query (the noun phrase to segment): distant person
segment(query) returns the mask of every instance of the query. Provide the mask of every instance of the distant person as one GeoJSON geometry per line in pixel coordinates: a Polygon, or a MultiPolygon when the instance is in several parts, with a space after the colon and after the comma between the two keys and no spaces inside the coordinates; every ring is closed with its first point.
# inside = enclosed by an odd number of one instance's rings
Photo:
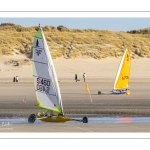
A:
{"type": "Polygon", "coordinates": [[[15,76],[13,79],[13,82],[15,82],[16,78],[15,80],[15,76]]]}
{"type": "Polygon", "coordinates": [[[77,74],[75,74],[75,79],[77,83],[77,74]]]}
{"type": "Polygon", "coordinates": [[[86,80],[86,74],[84,72],[83,75],[84,83],[86,80]]]}
{"type": "Polygon", "coordinates": [[[16,76],[16,82],[18,82],[19,78],[18,80],[18,76],[16,76]]]}

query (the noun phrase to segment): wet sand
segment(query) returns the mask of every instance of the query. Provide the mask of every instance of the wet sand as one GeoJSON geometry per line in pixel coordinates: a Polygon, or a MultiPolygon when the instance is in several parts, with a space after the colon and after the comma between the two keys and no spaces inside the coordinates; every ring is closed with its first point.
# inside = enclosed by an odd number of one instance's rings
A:
{"type": "MultiPolygon", "coordinates": [[[[89,94],[85,89],[85,82],[70,82],[66,83],[61,81],[59,84],[63,103],[63,107],[65,114],[92,114],[127,115],[139,115],[150,116],[150,95],[149,91],[150,87],[150,83],[147,82],[143,83],[130,83],[130,87],[131,95],[125,95],[127,94],[119,95],[99,95],[97,94],[100,89],[103,92],[108,92],[112,89],[112,85],[110,82],[100,83],[88,82],[92,99],[92,103],[89,94]]],[[[0,87],[1,90],[0,95],[0,117],[11,117],[15,115],[18,116],[27,117],[29,114],[44,110],[36,107],[36,98],[33,84],[13,83],[15,84],[1,84],[0,87]],[[26,98],[27,103],[23,103],[21,99],[26,98]]]]}
{"type": "MultiPolygon", "coordinates": [[[[92,82],[92,80],[88,81],[92,99],[92,103],[89,94],[85,90],[85,83],[82,81],[76,83],[73,80],[69,82],[65,82],[65,80],[61,80],[59,83],[63,102],[63,108],[66,116],[73,117],[77,117],[82,116],[93,117],[100,117],[123,116],[150,116],[150,84],[148,79],[147,82],[142,80],[137,82],[133,81],[130,82],[130,87],[131,95],[99,95],[96,93],[100,90],[104,92],[109,92],[112,88],[113,81],[103,82],[92,82]]],[[[21,124],[14,124],[8,127],[2,126],[0,128],[0,132],[148,132],[150,131],[149,127],[150,123],[91,123],[85,124],[77,122],[77,123],[68,123],[50,123],[28,124],[29,123],[21,124]]],[[[36,99],[34,89],[34,85],[29,82],[24,83],[18,82],[20,83],[1,83],[0,86],[1,91],[0,94],[0,118],[19,117],[28,117],[31,113],[36,113],[43,110],[36,106],[36,99]],[[26,98],[26,103],[21,102],[23,98],[26,98]]]]}
{"type": "Polygon", "coordinates": [[[0,128],[0,132],[41,132],[46,133],[50,132],[73,133],[92,132],[90,133],[107,132],[145,132],[150,132],[150,127],[149,129],[150,123],[89,123],[85,124],[81,123],[41,123],[39,124],[13,124],[8,126],[7,123],[5,126],[1,127],[0,128]]]}

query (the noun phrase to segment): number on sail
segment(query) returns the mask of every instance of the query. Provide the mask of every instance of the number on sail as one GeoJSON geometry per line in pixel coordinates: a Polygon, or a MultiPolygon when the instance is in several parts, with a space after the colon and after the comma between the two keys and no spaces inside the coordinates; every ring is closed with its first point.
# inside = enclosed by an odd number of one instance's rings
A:
{"type": "Polygon", "coordinates": [[[37,81],[37,91],[46,92],[44,93],[49,93],[50,89],[50,86],[49,88],[50,84],[50,80],[44,79],[41,78],[41,80],[38,76],[37,81]]]}

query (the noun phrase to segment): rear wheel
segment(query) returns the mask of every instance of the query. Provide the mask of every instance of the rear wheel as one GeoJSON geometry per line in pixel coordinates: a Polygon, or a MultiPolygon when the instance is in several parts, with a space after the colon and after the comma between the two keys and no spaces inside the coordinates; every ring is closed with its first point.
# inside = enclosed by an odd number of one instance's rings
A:
{"type": "Polygon", "coordinates": [[[34,123],[36,118],[35,114],[31,114],[28,118],[28,123],[34,123]]]}
{"type": "Polygon", "coordinates": [[[83,123],[88,123],[88,118],[87,117],[83,117],[83,123]]]}
{"type": "Polygon", "coordinates": [[[101,91],[98,91],[98,95],[101,95],[101,91]]]}

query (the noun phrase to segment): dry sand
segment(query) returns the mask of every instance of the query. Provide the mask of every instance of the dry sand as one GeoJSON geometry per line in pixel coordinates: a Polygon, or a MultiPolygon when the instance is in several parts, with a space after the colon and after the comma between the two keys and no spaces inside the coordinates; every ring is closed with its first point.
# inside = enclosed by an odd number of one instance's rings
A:
{"type": "MultiPolygon", "coordinates": [[[[95,80],[100,79],[105,79],[103,80],[110,79],[114,79],[121,59],[121,57],[119,58],[108,58],[100,60],[92,59],[93,58],[86,59],[78,58],[74,59],[70,59],[58,58],[53,60],[57,75],[59,80],[65,79],[69,81],[70,80],[74,79],[75,74],[78,74],[78,79],[83,80],[82,76],[84,72],[86,73],[87,77],[87,79],[95,80]]],[[[2,81],[5,79],[9,80],[18,75],[20,79],[28,79],[32,81],[32,63],[30,60],[29,64],[19,65],[20,66],[15,66],[15,64],[7,63],[11,60],[17,60],[21,62],[21,63],[26,61],[23,61],[27,59],[28,58],[24,55],[20,54],[16,54],[13,56],[1,56],[0,59],[0,81],[2,81]]],[[[130,78],[131,80],[144,79],[149,79],[150,77],[150,58],[141,58],[137,59],[132,59],[131,62],[131,74],[130,78]]]]}

